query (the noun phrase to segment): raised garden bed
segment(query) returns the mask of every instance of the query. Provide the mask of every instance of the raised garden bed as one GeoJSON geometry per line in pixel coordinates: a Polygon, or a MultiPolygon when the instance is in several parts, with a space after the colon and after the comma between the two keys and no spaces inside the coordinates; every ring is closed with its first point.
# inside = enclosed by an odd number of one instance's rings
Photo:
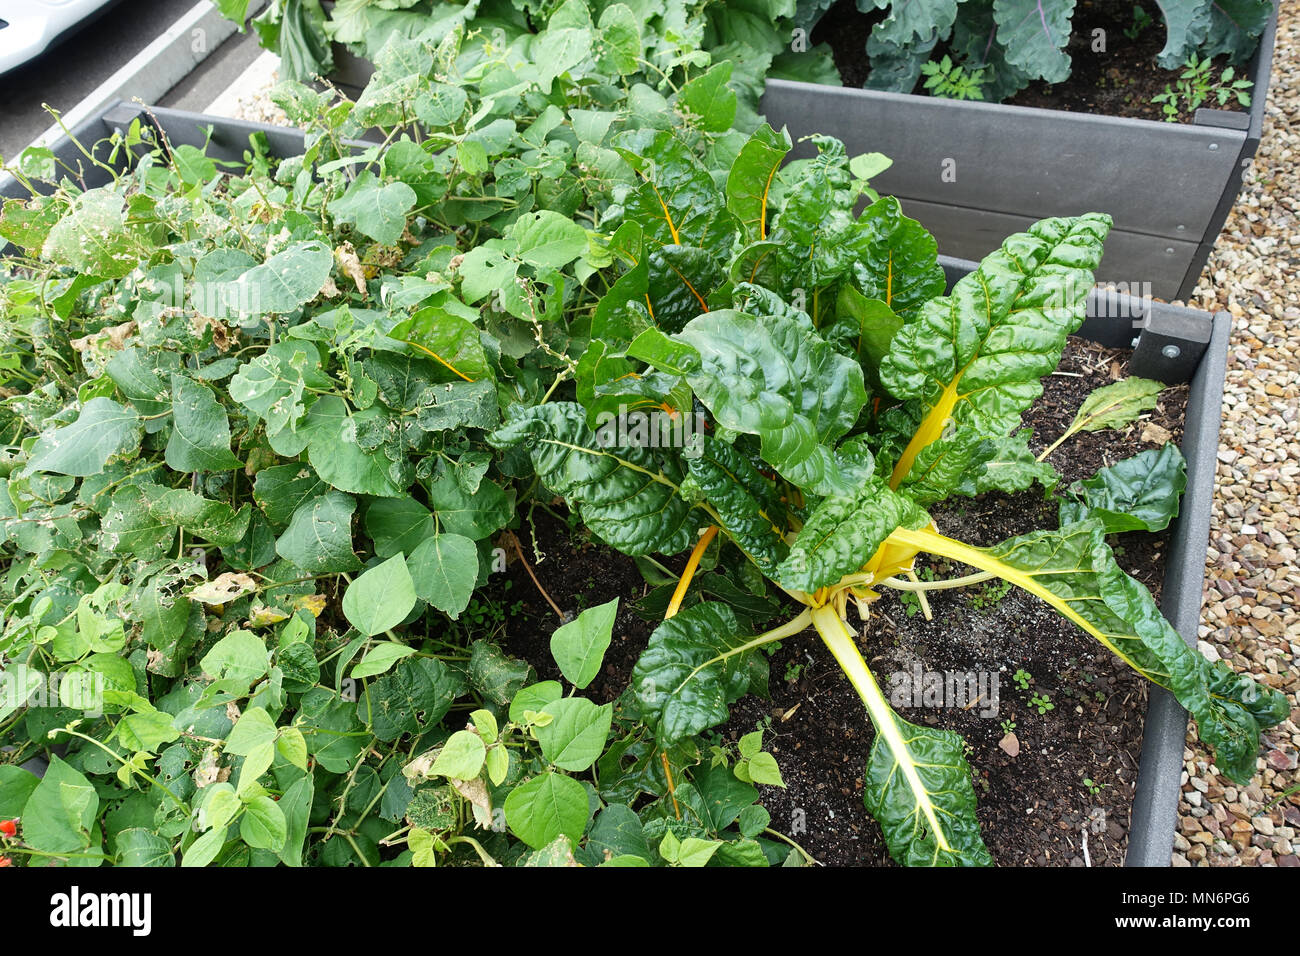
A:
{"type": "MultiPolygon", "coordinates": [[[[1134,347],[1127,373],[1171,383],[1189,383],[1181,443],[1187,460],[1187,486],[1179,519],[1161,550],[1166,554],[1163,577],[1148,578],[1158,588],[1166,614],[1187,641],[1193,640],[1200,609],[1200,589],[1213,483],[1213,470],[1229,319],[1093,291],[1089,298],[1089,321],[1079,330],[1082,337],[1108,349],[1134,347]]],[[[1140,771],[1133,799],[1126,860],[1131,864],[1158,865],[1168,863],[1186,714],[1159,688],[1153,690],[1142,736],[1140,771]]],[[[244,153],[249,132],[264,132],[273,154],[289,157],[302,149],[302,133],[164,110],[149,111],[122,105],[77,132],[87,144],[133,122],[157,123],[172,147],[207,143],[210,157],[237,161],[244,153]]],[[[613,696],[627,666],[627,649],[620,644],[605,662],[606,673],[592,681],[590,695],[598,701],[613,696]]],[[[566,603],[577,603],[578,595],[608,573],[603,554],[585,562],[591,582],[569,580],[566,603]]],[[[623,597],[630,600],[629,586],[635,581],[629,563],[621,560],[615,581],[623,597]]],[[[756,705],[751,701],[741,705],[724,734],[736,735],[756,713],[742,709],[756,705]]],[[[1108,829],[1099,862],[1117,862],[1119,851],[1108,829]]],[[[537,647],[511,647],[541,670],[547,665],[537,647]]],[[[947,259],[943,263],[950,281],[970,269],[971,264],[947,259]]],[[[55,147],[56,157],[75,164],[78,154],[69,142],[55,147]]],[[[516,586],[501,602],[529,601],[515,571],[516,586]]],[[[1116,771],[1115,796],[1120,795],[1119,784],[1133,777],[1116,771]]],[[[1176,414],[1170,411],[1169,431],[1177,432],[1176,414]]],[[[1056,395],[1059,407],[1067,407],[1070,399],[1056,395]]],[[[1109,671],[1092,675],[1110,682],[1109,671]]],[[[978,540],[978,527],[971,527],[969,536],[978,540]]],[[[1003,862],[1022,862],[1009,855],[1003,862]]],[[[786,683],[798,685],[799,676],[786,683]]]]}
{"type": "Polygon", "coordinates": [[[761,108],[773,126],[786,125],[794,138],[821,131],[843,139],[851,152],[878,151],[894,159],[894,165],[874,180],[880,192],[900,197],[908,214],[925,224],[947,254],[976,260],[997,247],[1003,236],[1045,216],[1074,215],[1090,210],[1108,212],[1115,222],[1097,278],[1133,292],[1168,299],[1189,299],[1241,185],[1241,179],[1260,142],[1276,27],[1276,9],[1246,72],[1254,84],[1249,113],[1199,108],[1192,125],[1101,115],[769,80],[761,108]]]}

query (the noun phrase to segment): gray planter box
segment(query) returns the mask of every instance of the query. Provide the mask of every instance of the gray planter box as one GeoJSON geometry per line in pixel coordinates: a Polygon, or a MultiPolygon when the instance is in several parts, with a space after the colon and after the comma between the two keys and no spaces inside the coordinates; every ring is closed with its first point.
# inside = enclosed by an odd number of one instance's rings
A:
{"type": "Polygon", "coordinates": [[[1041,218],[1105,211],[1115,220],[1097,278],[1134,294],[1170,299],[1189,299],[1238,193],[1243,175],[1260,142],[1277,19],[1275,11],[1246,72],[1254,84],[1250,113],[1200,109],[1191,125],[770,80],[760,108],[774,127],[786,125],[795,139],[815,132],[843,139],[851,155],[874,150],[893,159],[892,167],[872,181],[877,191],[899,197],[907,214],[925,224],[947,254],[977,261],[999,246],[1002,238],[1041,218]]]}
{"type": "MultiPolygon", "coordinates": [[[[1206,550],[1208,545],[1227,354],[1231,319],[1225,311],[1216,315],[1094,288],[1088,300],[1088,317],[1078,334],[1111,347],[1134,347],[1128,372],[1173,384],[1190,383],[1182,449],[1187,462],[1187,484],[1178,518],[1172,526],[1162,596],[1162,611],[1190,646],[1194,646],[1201,612],[1206,550]]],[[[1170,865],[1188,715],[1169,693],[1153,685],[1145,719],[1140,767],[1130,824],[1130,840],[1126,863],[1131,866],[1165,866],[1170,865]]],[[[151,114],[173,146],[208,144],[209,155],[222,160],[241,161],[251,134],[264,133],[275,156],[290,156],[302,152],[304,137],[300,131],[174,110],[121,103],[74,131],[86,146],[127,128],[134,118],[152,124],[151,114]]],[[[974,262],[946,257],[940,258],[950,283],[976,267],[974,262]]],[[[52,148],[59,159],[76,167],[80,154],[66,138],[52,148]]],[[[27,196],[18,183],[0,183],[0,198],[27,196]]],[[[93,165],[87,172],[86,185],[95,186],[107,181],[108,175],[93,165]]]]}

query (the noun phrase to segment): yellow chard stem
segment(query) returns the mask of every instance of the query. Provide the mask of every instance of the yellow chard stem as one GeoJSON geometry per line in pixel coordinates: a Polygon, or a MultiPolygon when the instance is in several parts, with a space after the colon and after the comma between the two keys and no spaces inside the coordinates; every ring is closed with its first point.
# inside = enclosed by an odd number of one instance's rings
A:
{"type": "Polygon", "coordinates": [[[942,436],[945,424],[952,414],[957,402],[960,397],[957,390],[964,368],[945,388],[940,398],[923,420],[896,464],[890,479],[890,488],[895,491],[911,470],[916,458],[924,448],[942,436]]]}
{"type": "Polygon", "coordinates": [[[718,526],[712,525],[700,537],[689,556],[687,564],[679,580],[664,616],[664,620],[671,618],[679,611],[690,584],[706,549],[718,532],[718,526]]]}
{"type": "Polygon", "coordinates": [[[826,604],[811,610],[813,625],[860,696],[876,730],[898,759],[898,765],[917,801],[941,850],[952,851],[945,837],[945,830],[912,761],[906,758],[908,746],[882,691],[856,646],[851,632],[832,604],[826,604]]]}

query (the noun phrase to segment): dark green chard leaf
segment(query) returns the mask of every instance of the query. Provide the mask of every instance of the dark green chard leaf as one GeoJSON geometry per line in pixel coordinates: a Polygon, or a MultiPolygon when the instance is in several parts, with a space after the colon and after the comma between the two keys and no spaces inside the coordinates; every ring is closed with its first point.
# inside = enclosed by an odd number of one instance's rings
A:
{"type": "Polygon", "coordinates": [[[1055,369],[1067,338],[1083,321],[1085,301],[1110,223],[1108,216],[1094,214],[1073,219],[1046,219],[1006,240],[1001,249],[984,259],[977,270],[957,282],[950,295],[929,301],[894,337],[880,370],[882,383],[898,398],[918,401],[925,415],[921,425],[895,467],[894,485],[908,474],[922,448],[942,439],[950,419],[993,438],[1007,434],[1018,422],[1021,412],[1042,393],[1041,378],[1055,369]]]}
{"type": "Polygon", "coordinates": [[[653,329],[639,336],[627,353],[663,370],[683,375],[721,426],[760,437],[762,457],[790,481],[814,494],[845,492],[853,486],[853,476],[842,467],[829,447],[852,427],[867,398],[859,365],[834,351],[812,328],[810,322],[793,318],[794,313],[757,317],[733,310],[717,310],[692,320],[682,332],[670,338],[653,329]]]}
{"type": "Polygon", "coordinates": [[[685,609],[657,627],[633,671],[632,684],[644,720],[650,725],[660,745],[668,745],[727,721],[728,706],[746,693],[750,685],[750,659],[758,650],[749,648],[734,615],[728,606],[707,601],[685,609]]]}
{"type": "Polygon", "coordinates": [[[940,843],[911,786],[900,771],[900,756],[878,735],[873,743],[863,779],[864,805],[881,825],[892,857],[907,866],[990,866],[993,862],[982,841],[975,815],[975,794],[961,736],[954,732],[912,724],[895,715],[893,720],[906,744],[906,758],[916,769],[916,773],[941,820],[944,844],[940,843]]]}
{"type": "Polygon", "coordinates": [[[612,440],[606,443],[587,424],[583,407],[568,403],[553,403],[524,409],[510,422],[490,435],[490,442],[501,449],[526,444],[540,481],[550,490],[576,505],[586,524],[608,544],[628,554],[674,553],[690,546],[694,529],[690,522],[690,506],[679,495],[682,471],[675,458],[633,445],[619,446],[612,440]]]}
{"type": "Polygon", "coordinates": [[[1186,485],[1186,463],[1177,447],[1170,443],[1159,449],[1145,451],[1099,471],[1092,477],[1070,486],[1071,497],[1061,501],[1060,522],[1064,525],[1090,517],[1099,519],[1108,534],[1134,530],[1161,531],[1178,515],[1180,498],[1186,485]]]}
{"type": "Polygon", "coordinates": [[[971,426],[960,425],[951,428],[947,436],[926,446],[917,455],[912,468],[899,484],[899,490],[905,492],[920,506],[926,507],[953,494],[972,496],[991,490],[1014,492],[1026,490],[1036,481],[1050,492],[1059,483],[1060,475],[1050,463],[1037,460],[1027,446],[1031,433],[1026,428],[998,440],[989,440],[971,426]]]}
{"type": "Polygon", "coordinates": [[[947,436],[924,447],[917,455],[911,469],[898,485],[898,490],[905,493],[919,506],[926,507],[945,499],[956,490],[963,481],[973,481],[973,475],[981,472],[987,458],[993,451],[993,444],[985,438],[979,430],[968,426],[956,426],[951,428],[947,436]]]}
{"type": "Polygon", "coordinates": [[[893,197],[882,197],[865,210],[856,221],[852,244],[857,257],[852,268],[858,290],[867,298],[881,301],[900,317],[908,320],[922,304],[942,294],[945,288],[945,276],[937,258],[937,242],[921,224],[903,215],[898,200],[893,197]]]}
{"type": "Polygon", "coordinates": [[[1038,461],[1027,445],[1032,435],[1029,429],[1021,429],[992,443],[991,456],[982,461],[982,467],[966,473],[953,489],[954,493],[972,496],[991,490],[1014,492],[1026,490],[1036,481],[1048,491],[1054,490],[1060,480],[1060,475],[1052,465],[1045,461],[1038,461]]]}
{"type": "Polygon", "coordinates": [[[727,206],[739,222],[747,240],[752,242],[766,239],[768,230],[768,200],[777,171],[791,147],[789,135],[784,129],[779,134],[765,123],[751,137],[742,148],[730,170],[726,186],[727,206]]]}
{"type": "Polygon", "coordinates": [[[721,259],[729,255],[735,223],[712,176],[674,132],[643,129],[620,135],[616,140],[617,150],[644,180],[625,201],[626,217],[642,226],[647,241],[654,246],[683,245],[699,248],[721,259]]]}
{"type": "Polygon", "coordinates": [[[778,290],[787,293],[794,287],[801,287],[811,292],[843,276],[851,269],[857,253],[846,240],[846,232],[852,235],[852,177],[843,143],[827,136],[812,136],[819,153],[814,159],[792,163],[781,171],[781,210],[775,221],[776,231],[772,237],[792,246],[782,258],[794,268],[778,290]]]}
{"type": "Polygon", "coordinates": [[[705,436],[699,454],[688,458],[688,470],[721,519],[723,528],[747,556],[766,574],[772,574],[790,550],[783,537],[788,524],[787,508],[780,498],[774,483],[766,477],[734,446],[705,436]]]}
{"type": "Polygon", "coordinates": [[[907,497],[892,491],[880,479],[871,479],[849,494],[828,497],[810,514],[790,549],[790,553],[776,571],[776,577],[784,586],[810,593],[862,568],[873,556],[891,533],[900,526],[915,529],[927,524],[930,517],[907,497]]]}
{"type": "Polygon", "coordinates": [[[648,308],[656,326],[670,334],[678,332],[692,319],[710,309],[710,301],[714,292],[725,282],[725,273],[721,264],[711,253],[697,247],[674,245],[666,245],[648,253],[647,301],[648,308]]]}

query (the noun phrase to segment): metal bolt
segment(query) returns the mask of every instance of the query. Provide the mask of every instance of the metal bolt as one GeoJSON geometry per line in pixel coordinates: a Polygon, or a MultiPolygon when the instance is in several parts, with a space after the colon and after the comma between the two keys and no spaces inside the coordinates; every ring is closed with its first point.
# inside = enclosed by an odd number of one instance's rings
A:
{"type": "Polygon", "coordinates": [[[1166,359],[1177,359],[1181,353],[1180,347],[1170,344],[1163,347],[1162,354],[1166,359]]]}
{"type": "Polygon", "coordinates": [[[1208,147],[1210,151],[1217,151],[1220,145],[1216,143],[1210,143],[1208,147]]]}
{"type": "Polygon", "coordinates": [[[1170,255],[1174,254],[1175,250],[1173,247],[1167,247],[1166,250],[1166,255],[1170,255]]]}
{"type": "Polygon", "coordinates": [[[1137,348],[1140,340],[1140,336],[1136,336],[1132,338],[1130,348],[1137,348]]]}
{"type": "Polygon", "coordinates": [[[1176,227],[1178,232],[1182,232],[1186,229],[1185,225],[1181,224],[1180,224],[1176,227]]]}

